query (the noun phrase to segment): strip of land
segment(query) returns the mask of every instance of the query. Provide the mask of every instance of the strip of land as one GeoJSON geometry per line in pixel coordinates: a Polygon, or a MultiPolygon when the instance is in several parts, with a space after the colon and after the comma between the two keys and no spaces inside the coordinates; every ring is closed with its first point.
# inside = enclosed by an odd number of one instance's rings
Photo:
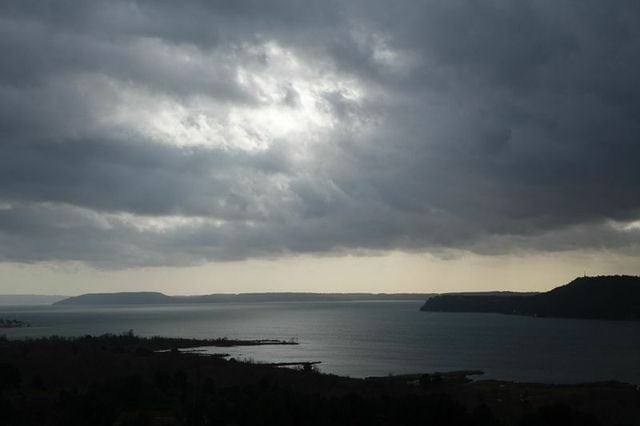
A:
{"type": "Polygon", "coordinates": [[[348,425],[355,424],[402,425],[430,424],[437,425],[578,425],[585,426],[632,425],[640,416],[640,394],[634,385],[613,382],[578,385],[542,385],[467,379],[474,371],[359,379],[322,374],[312,365],[291,369],[280,366],[241,362],[180,351],[181,348],[254,344],[291,344],[295,343],[265,340],[142,338],[127,333],[123,335],[88,336],[77,338],[48,338],[17,340],[0,339],[0,410],[4,425],[202,425],[224,424],[247,425],[348,425]]]}
{"type": "Polygon", "coordinates": [[[391,294],[379,293],[317,293],[295,292],[257,293],[217,294],[186,296],[171,296],[158,292],[121,292],[117,293],[94,293],[71,297],[58,301],[54,305],[110,305],[133,304],[176,304],[199,303],[246,303],[269,302],[323,302],[356,301],[397,300],[423,300],[433,294],[421,293],[395,293],[391,294]]]}

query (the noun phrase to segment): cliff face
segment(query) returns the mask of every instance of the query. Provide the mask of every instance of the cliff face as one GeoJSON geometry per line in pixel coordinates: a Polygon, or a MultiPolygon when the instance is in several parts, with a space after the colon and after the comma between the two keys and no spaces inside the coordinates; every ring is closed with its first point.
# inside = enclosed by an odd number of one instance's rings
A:
{"type": "Polygon", "coordinates": [[[640,277],[632,276],[579,277],[568,284],[544,293],[527,296],[523,296],[441,295],[428,299],[422,307],[422,311],[455,312],[486,312],[540,316],[579,318],[608,319],[631,319],[640,320],[640,277]]]}

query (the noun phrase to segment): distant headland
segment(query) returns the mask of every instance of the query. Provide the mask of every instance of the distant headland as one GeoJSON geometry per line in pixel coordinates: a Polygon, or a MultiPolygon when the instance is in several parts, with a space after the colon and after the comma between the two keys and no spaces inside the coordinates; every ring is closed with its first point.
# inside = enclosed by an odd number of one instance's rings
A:
{"type": "Polygon", "coordinates": [[[421,311],[442,312],[479,312],[551,317],[626,320],[640,320],[640,277],[636,276],[615,275],[611,276],[579,277],[569,283],[544,293],[529,295],[457,295],[449,294],[435,296],[428,299],[422,307],[421,311]]]}
{"type": "Polygon", "coordinates": [[[395,293],[391,294],[377,293],[305,293],[301,292],[275,293],[251,293],[229,294],[216,294],[192,296],[171,296],[158,292],[122,292],[118,293],[100,293],[86,294],[57,301],[54,305],[106,305],[129,304],[168,304],[191,303],[221,303],[228,302],[243,303],[266,302],[291,302],[352,301],[399,300],[412,300],[421,301],[434,295],[422,293],[395,293]]]}

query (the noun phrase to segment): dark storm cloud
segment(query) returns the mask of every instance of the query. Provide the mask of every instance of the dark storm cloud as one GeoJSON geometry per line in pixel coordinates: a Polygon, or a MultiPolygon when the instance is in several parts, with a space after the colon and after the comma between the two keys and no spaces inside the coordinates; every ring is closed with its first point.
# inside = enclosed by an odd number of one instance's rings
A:
{"type": "Polygon", "coordinates": [[[258,154],[197,148],[186,149],[167,146],[152,146],[132,140],[126,141],[81,140],[60,142],[4,143],[0,151],[0,181],[4,182],[0,190],[0,198],[25,202],[45,202],[64,203],[109,212],[125,212],[147,215],[212,215],[219,218],[252,219],[261,214],[253,209],[256,199],[249,199],[241,178],[247,170],[258,177],[287,172],[287,164],[282,152],[269,151],[258,154]]]}
{"type": "MultiPolygon", "coordinates": [[[[285,0],[218,2],[121,1],[109,2],[51,1],[3,1],[0,8],[0,258],[7,261],[76,260],[107,266],[182,264],[211,260],[309,253],[342,253],[357,250],[468,250],[489,254],[526,250],[534,251],[596,249],[636,252],[640,242],[635,221],[640,220],[640,83],[640,7],[637,2],[403,1],[298,2],[285,0]],[[304,132],[275,137],[265,136],[258,126],[260,108],[276,105],[295,111],[309,106],[308,97],[331,121],[314,137],[304,132]],[[188,146],[189,130],[207,134],[199,115],[219,118],[221,137],[264,144],[260,149],[205,143],[188,146]],[[165,104],[185,117],[170,125],[161,117],[149,125],[145,113],[165,104]],[[234,121],[231,113],[245,107],[258,111],[247,123],[234,121]],[[313,82],[328,76],[334,80],[310,90],[293,83],[296,78],[313,82]],[[278,93],[259,88],[275,80],[278,93]],[[168,144],[158,127],[176,135],[168,144]],[[295,58],[294,65],[285,65],[286,54],[295,58]]],[[[268,126],[279,119],[268,115],[268,126]]]]}

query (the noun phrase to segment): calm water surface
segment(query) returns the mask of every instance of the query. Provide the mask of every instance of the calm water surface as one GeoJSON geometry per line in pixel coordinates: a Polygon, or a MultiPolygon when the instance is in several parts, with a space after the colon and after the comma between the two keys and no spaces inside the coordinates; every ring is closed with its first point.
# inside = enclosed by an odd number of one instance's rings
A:
{"type": "Polygon", "coordinates": [[[241,348],[213,348],[213,352],[226,352],[237,358],[248,358],[258,361],[321,361],[320,371],[355,377],[468,369],[485,370],[485,377],[509,380],[565,383],[615,379],[640,384],[640,322],[536,318],[493,314],[419,312],[420,302],[363,302],[311,302],[137,306],[81,307],[48,306],[44,307],[0,307],[0,318],[18,319],[30,323],[33,327],[1,330],[9,339],[51,335],[74,336],[87,334],[118,333],[132,329],[140,336],[156,335],[207,338],[223,337],[247,339],[298,339],[299,346],[268,346],[241,348]]]}

